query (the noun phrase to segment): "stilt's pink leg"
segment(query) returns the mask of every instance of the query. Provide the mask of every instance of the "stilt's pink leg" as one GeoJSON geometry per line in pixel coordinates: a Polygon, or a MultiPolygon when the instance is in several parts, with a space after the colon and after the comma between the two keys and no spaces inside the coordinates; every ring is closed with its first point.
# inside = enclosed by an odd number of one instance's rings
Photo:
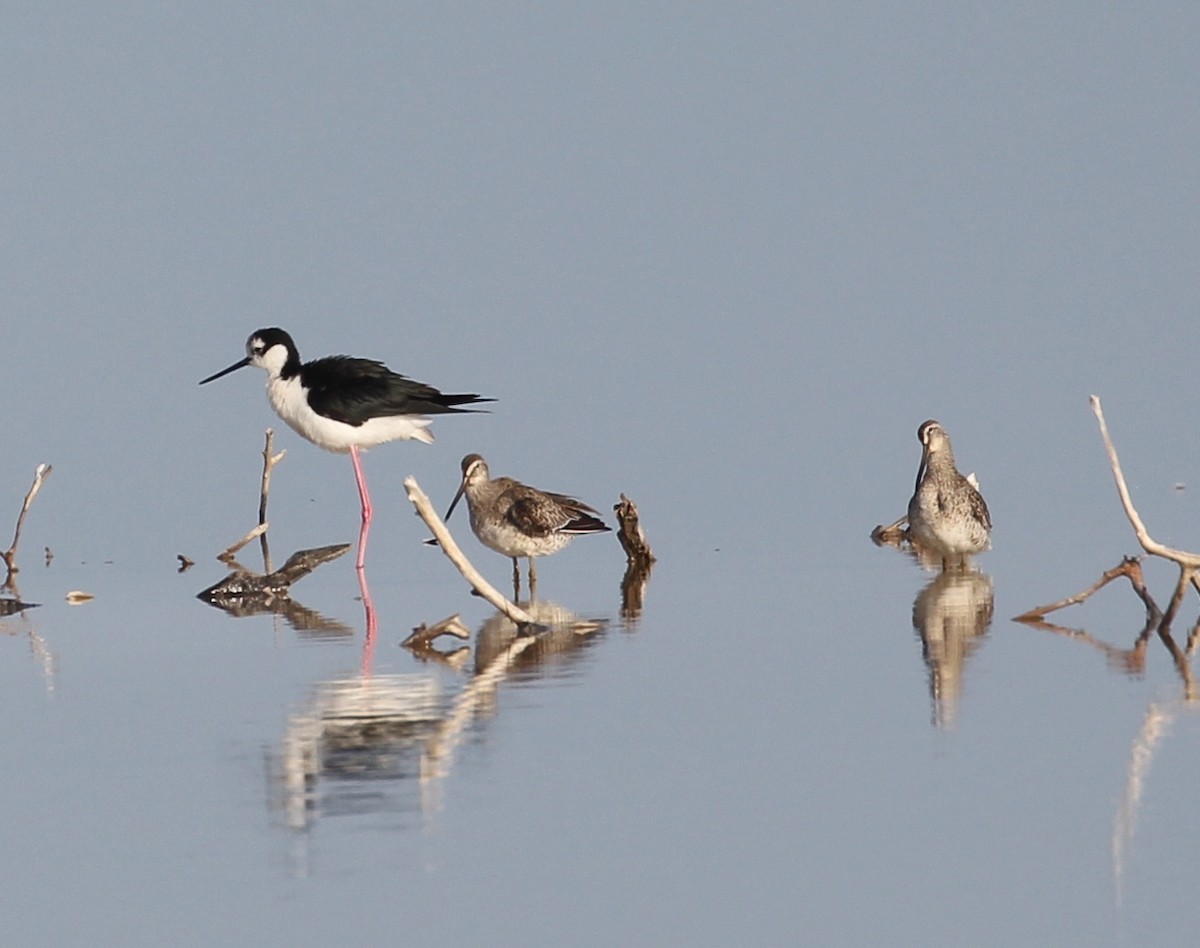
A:
{"type": "Polygon", "coordinates": [[[358,575],[361,597],[364,605],[366,626],[361,665],[362,677],[367,678],[371,676],[377,629],[377,618],[367,583],[365,570],[359,568],[358,575]]]}
{"type": "Polygon", "coordinates": [[[362,665],[362,671],[365,678],[370,676],[376,639],[377,619],[365,576],[365,554],[372,514],[372,507],[361,465],[358,446],[352,446],[350,451],[360,495],[362,510],[362,522],[359,539],[356,565],[361,595],[365,611],[366,627],[362,665]]]}
{"type": "Polygon", "coordinates": [[[362,471],[358,446],[351,446],[350,451],[361,501],[362,519],[356,563],[356,569],[363,570],[365,563],[365,556],[366,546],[372,515],[372,507],[364,476],[362,471]]]}

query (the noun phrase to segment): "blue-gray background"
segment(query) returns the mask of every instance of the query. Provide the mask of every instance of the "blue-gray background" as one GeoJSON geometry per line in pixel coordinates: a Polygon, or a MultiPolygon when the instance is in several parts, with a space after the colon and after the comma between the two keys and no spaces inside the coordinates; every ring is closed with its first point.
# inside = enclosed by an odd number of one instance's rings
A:
{"type": "MultiPolygon", "coordinates": [[[[1188,4],[903,7],[891,4],[262,4],[9,6],[0,40],[0,290],[5,418],[0,494],[13,517],[38,461],[55,465],[23,535],[20,592],[43,607],[1,623],[0,927],[13,944],[318,942],[334,939],[548,943],[1143,944],[1190,933],[1198,730],[1167,654],[1151,641],[1144,675],[1119,675],[1086,645],[1010,623],[1012,614],[1082,588],[1133,548],[1085,397],[1101,394],[1140,509],[1158,540],[1199,549],[1195,374],[1200,11],[1188,4]],[[196,381],[240,357],[247,334],[270,324],[291,330],[306,358],[337,352],[374,357],[439,387],[497,397],[492,415],[437,420],[435,445],[387,445],[365,457],[377,511],[368,568],[380,620],[376,674],[437,674],[447,694],[465,688],[466,676],[421,665],[396,645],[412,626],[460,610],[472,625],[485,618],[410,514],[400,481],[409,472],[444,506],[468,450],[505,472],[608,508],[622,490],[638,501],[659,560],[637,628],[615,622],[622,557],[613,541],[585,539],[541,567],[543,595],[615,623],[569,674],[501,687],[493,718],[473,731],[433,806],[389,802],[287,828],[269,767],[292,709],[360,662],[363,616],[347,558],[303,581],[298,597],[356,630],[354,638],[316,644],[265,618],[233,621],[191,598],[223,572],[210,557],[253,524],[263,428],[276,422],[250,369],[201,390],[196,381]],[[928,578],[865,534],[903,512],[918,457],[916,425],[933,415],[949,428],[963,469],[978,471],[995,520],[995,621],[968,663],[954,727],[935,727],[911,603],[928,578]],[[1169,719],[1136,795],[1136,832],[1117,833],[1139,735],[1169,719]],[[97,596],[77,609],[63,601],[72,588],[97,596]],[[180,552],[200,566],[176,576],[180,552]]],[[[358,510],[350,464],[281,430],[271,514],[277,551],[355,539],[358,510]]],[[[1071,621],[1125,648],[1140,629],[1140,606],[1116,588],[1071,621]]],[[[508,566],[468,540],[468,552],[499,582],[508,566]]],[[[1151,582],[1165,599],[1172,573],[1152,568],[1151,582]]]]}

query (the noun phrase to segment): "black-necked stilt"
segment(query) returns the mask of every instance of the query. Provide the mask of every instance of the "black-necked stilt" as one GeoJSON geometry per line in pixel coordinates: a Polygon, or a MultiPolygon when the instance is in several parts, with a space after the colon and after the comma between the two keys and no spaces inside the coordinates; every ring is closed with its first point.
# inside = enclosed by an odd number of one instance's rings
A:
{"type": "Polygon", "coordinates": [[[927,420],[919,427],[917,435],[923,447],[914,493],[908,505],[908,519],[912,537],[920,544],[941,555],[945,566],[947,560],[957,559],[961,562],[966,556],[990,549],[991,520],[987,506],[975,484],[960,473],[956,467],[949,436],[937,421],[927,420]]]}
{"type": "Polygon", "coordinates": [[[472,411],[461,406],[493,401],[475,394],[448,394],[389,370],[382,362],[339,355],[302,363],[291,335],[277,327],[257,330],[246,342],[247,357],[201,381],[203,385],[250,364],[268,372],[267,391],[273,409],[293,430],[321,448],[351,455],[362,506],[362,529],[356,566],[363,568],[367,533],[373,513],[359,457],[359,450],[395,440],[416,440],[433,443],[428,415],[472,411]]]}
{"type": "Polygon", "coordinates": [[[536,584],[535,557],[554,553],[566,546],[575,535],[606,532],[611,529],[598,519],[596,510],[572,497],[533,488],[507,477],[491,479],[486,461],[479,454],[470,454],[462,459],[462,482],[445,516],[448,520],[460,499],[466,495],[472,531],[485,546],[513,559],[514,595],[519,593],[519,556],[528,557],[530,595],[536,584]]]}

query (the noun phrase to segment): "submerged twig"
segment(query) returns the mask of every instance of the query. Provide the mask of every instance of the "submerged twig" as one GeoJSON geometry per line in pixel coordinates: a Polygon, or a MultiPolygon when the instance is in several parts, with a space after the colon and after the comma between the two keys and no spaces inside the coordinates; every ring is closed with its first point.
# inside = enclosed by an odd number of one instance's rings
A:
{"type": "Polygon", "coordinates": [[[8,576],[6,582],[11,581],[12,576],[19,571],[15,561],[24,521],[34,499],[40,490],[46,478],[52,471],[52,466],[41,462],[36,469],[32,484],[24,499],[16,524],[12,542],[8,550],[0,553],[6,565],[8,576]]]}
{"type": "Polygon", "coordinates": [[[461,551],[451,534],[414,478],[410,476],[403,480],[408,498],[421,518],[433,533],[439,547],[479,595],[517,624],[524,627],[531,627],[537,624],[530,615],[514,603],[509,601],[485,580],[461,551]]]}

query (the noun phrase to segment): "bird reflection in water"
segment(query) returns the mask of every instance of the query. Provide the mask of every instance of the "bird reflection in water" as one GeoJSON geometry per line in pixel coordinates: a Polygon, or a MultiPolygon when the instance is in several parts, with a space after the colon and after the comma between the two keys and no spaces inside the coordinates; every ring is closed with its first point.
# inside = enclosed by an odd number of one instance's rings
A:
{"type": "Polygon", "coordinates": [[[919,592],[913,603],[912,623],[921,640],[923,658],[928,669],[933,723],[941,729],[954,726],[962,693],[964,669],[967,659],[982,642],[993,618],[994,594],[991,577],[979,572],[946,572],[938,575],[919,592]]]}
{"type": "MultiPolygon", "coordinates": [[[[291,716],[273,766],[278,806],[289,829],[305,829],[321,816],[421,810],[427,816],[441,808],[440,783],[449,773],[458,747],[477,721],[495,717],[497,689],[504,681],[563,674],[564,666],[597,638],[592,634],[605,626],[601,621],[582,620],[562,607],[546,602],[531,604],[530,611],[544,630],[529,635],[498,613],[485,621],[478,631],[472,672],[465,685],[451,697],[444,696],[439,674],[363,675],[319,683],[304,708],[291,716]]],[[[413,654],[429,659],[436,652],[427,643],[413,654]]]]}
{"type": "Polygon", "coordinates": [[[352,676],[319,683],[307,704],[289,718],[275,768],[280,805],[287,827],[303,830],[319,815],[337,815],[393,809],[415,809],[387,795],[384,782],[420,775],[423,742],[442,720],[443,702],[439,679],[432,674],[352,676]]]}
{"type": "Polygon", "coordinates": [[[483,623],[478,631],[474,653],[474,669],[477,674],[483,673],[499,659],[508,661],[507,676],[520,679],[554,677],[566,674],[587,648],[600,640],[594,633],[604,628],[604,620],[582,620],[563,606],[547,601],[537,601],[521,605],[535,620],[546,627],[546,631],[533,636],[522,636],[516,624],[498,611],[483,623]],[[528,638],[529,642],[513,655],[513,648],[519,638],[528,638]]]}

